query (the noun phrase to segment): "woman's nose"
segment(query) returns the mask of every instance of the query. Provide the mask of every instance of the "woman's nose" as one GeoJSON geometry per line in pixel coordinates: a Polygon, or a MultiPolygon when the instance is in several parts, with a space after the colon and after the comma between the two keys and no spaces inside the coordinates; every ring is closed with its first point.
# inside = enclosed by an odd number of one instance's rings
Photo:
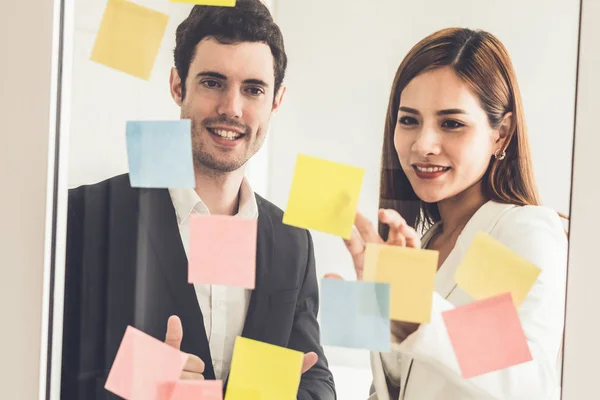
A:
{"type": "Polygon", "coordinates": [[[439,153],[440,145],[440,140],[439,135],[434,129],[428,128],[426,129],[422,129],[417,135],[413,144],[412,149],[414,152],[420,155],[431,155],[439,153]]]}

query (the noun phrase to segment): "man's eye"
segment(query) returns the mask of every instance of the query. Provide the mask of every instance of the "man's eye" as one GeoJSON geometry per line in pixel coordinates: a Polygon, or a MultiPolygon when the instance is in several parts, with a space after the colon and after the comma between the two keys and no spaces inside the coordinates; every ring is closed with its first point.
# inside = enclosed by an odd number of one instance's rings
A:
{"type": "Polygon", "coordinates": [[[460,128],[464,126],[464,124],[454,120],[447,120],[442,123],[442,127],[444,128],[451,129],[456,129],[460,128]]]}
{"type": "Polygon", "coordinates": [[[399,123],[403,125],[409,126],[412,125],[416,125],[418,122],[415,118],[406,116],[404,116],[399,119],[399,123]]]}
{"type": "Polygon", "coordinates": [[[259,95],[263,94],[265,92],[260,88],[256,87],[252,87],[247,89],[250,93],[251,94],[256,96],[259,95]]]}
{"type": "Polygon", "coordinates": [[[219,82],[212,80],[205,80],[200,83],[206,87],[211,88],[216,88],[220,86],[219,82]]]}

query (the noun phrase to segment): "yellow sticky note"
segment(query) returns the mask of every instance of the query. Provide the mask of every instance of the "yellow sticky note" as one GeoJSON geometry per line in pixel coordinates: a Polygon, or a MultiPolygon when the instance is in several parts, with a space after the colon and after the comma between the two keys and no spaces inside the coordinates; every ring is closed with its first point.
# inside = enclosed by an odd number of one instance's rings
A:
{"type": "Polygon", "coordinates": [[[236,4],[236,0],[169,0],[172,2],[176,2],[193,4],[200,5],[217,6],[234,7],[236,4]]]}
{"type": "Polygon", "coordinates": [[[169,19],[168,15],[125,0],[108,0],[108,1],[91,56],[91,60],[143,79],[149,80],[169,19]]]}
{"type": "Polygon", "coordinates": [[[434,250],[415,249],[383,244],[367,243],[365,253],[363,280],[381,283],[389,283],[391,292],[390,297],[391,304],[390,309],[390,318],[394,320],[417,323],[429,323],[431,318],[432,299],[438,262],[439,252],[434,250]]]}
{"type": "Polygon", "coordinates": [[[313,229],[343,237],[349,240],[355,219],[359,196],[364,174],[364,169],[322,159],[305,155],[298,155],[290,193],[283,219],[283,223],[294,226],[309,229],[313,229]]]}
{"type": "Polygon", "coordinates": [[[523,258],[508,247],[482,232],[478,232],[457,270],[455,276],[456,284],[477,300],[501,294],[507,292],[511,292],[516,308],[520,305],[535,282],[541,271],[536,265],[523,258]]]}
{"type": "Polygon", "coordinates": [[[238,336],[235,343],[227,390],[225,400],[246,400],[250,399],[263,400],[296,400],[300,382],[303,359],[303,353],[301,352],[238,336]]]}

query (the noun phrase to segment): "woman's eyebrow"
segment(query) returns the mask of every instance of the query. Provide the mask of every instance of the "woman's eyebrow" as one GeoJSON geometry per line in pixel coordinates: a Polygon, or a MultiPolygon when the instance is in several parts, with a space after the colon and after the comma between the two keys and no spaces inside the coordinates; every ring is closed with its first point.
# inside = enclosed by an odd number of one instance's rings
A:
{"type": "Polygon", "coordinates": [[[466,111],[462,109],[443,109],[445,110],[440,110],[436,112],[436,115],[440,116],[444,115],[461,114],[466,114],[466,111]]]}
{"type": "Polygon", "coordinates": [[[416,115],[420,115],[420,113],[418,110],[408,107],[404,106],[400,106],[402,107],[399,107],[399,111],[401,111],[412,114],[416,115]]]}

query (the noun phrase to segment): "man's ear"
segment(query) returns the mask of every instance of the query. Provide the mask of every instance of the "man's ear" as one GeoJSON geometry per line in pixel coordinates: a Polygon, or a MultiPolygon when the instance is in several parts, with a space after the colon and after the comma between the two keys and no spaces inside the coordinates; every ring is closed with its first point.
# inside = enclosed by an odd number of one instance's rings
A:
{"type": "Polygon", "coordinates": [[[170,74],[170,89],[172,97],[177,105],[181,107],[183,101],[182,88],[182,83],[178,71],[176,67],[172,67],[170,74]]]}
{"type": "Polygon", "coordinates": [[[508,112],[503,118],[497,131],[495,143],[497,146],[497,148],[505,148],[505,143],[507,139],[511,129],[513,125],[513,116],[512,112],[508,112]]]}
{"type": "Polygon", "coordinates": [[[272,112],[277,112],[282,102],[287,89],[286,87],[282,85],[279,89],[277,93],[275,94],[272,108],[272,112]]]}

